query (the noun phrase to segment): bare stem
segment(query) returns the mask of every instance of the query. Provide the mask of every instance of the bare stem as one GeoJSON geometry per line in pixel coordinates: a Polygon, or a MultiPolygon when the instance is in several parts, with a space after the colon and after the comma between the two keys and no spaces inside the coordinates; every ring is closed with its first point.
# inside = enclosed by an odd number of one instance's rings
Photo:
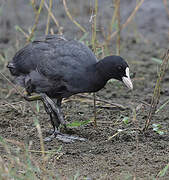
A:
{"type": "Polygon", "coordinates": [[[70,20],[82,31],[85,33],[86,31],[78,22],[74,20],[68,9],[67,5],[66,0],[63,0],[63,3],[65,11],[70,20]]]}
{"type": "Polygon", "coordinates": [[[30,0],[31,2],[31,4],[33,8],[35,15],[37,13],[36,4],[35,5],[35,0],[30,0]]]}
{"type": "Polygon", "coordinates": [[[169,10],[167,6],[167,0],[163,0],[164,5],[167,13],[169,17],[169,10]]]}
{"type": "MultiPolygon", "coordinates": [[[[109,33],[108,37],[110,36],[113,30],[113,26],[115,22],[117,13],[117,9],[115,5],[115,9],[112,17],[111,22],[109,26],[109,33]]],[[[110,38],[108,38],[108,39],[109,39],[110,38]]]]}
{"type": "MultiPolygon", "coordinates": [[[[122,24],[121,29],[121,30],[125,28],[129,23],[130,21],[131,23],[131,21],[140,7],[144,1],[145,0],[140,0],[139,3],[138,3],[133,11],[124,24],[122,24]]],[[[109,39],[106,40],[109,41],[118,34],[118,31],[113,32],[110,36],[109,39]]]]}
{"type": "Polygon", "coordinates": [[[52,4],[53,0],[50,0],[49,3],[49,8],[47,20],[46,29],[45,34],[47,35],[49,32],[50,19],[51,15],[50,17],[51,12],[50,14],[52,8],[52,4]]]}
{"type": "Polygon", "coordinates": [[[94,13],[92,19],[93,17],[92,26],[92,47],[94,52],[96,52],[96,23],[98,8],[98,0],[95,0],[95,6],[94,13]]]}
{"type": "MultiPolygon", "coordinates": [[[[92,21],[93,19],[92,24],[92,47],[95,54],[96,50],[96,21],[98,9],[98,0],[95,0],[95,5],[94,14],[92,18],[93,18],[92,21]]],[[[97,127],[97,122],[96,118],[97,120],[96,105],[96,95],[97,94],[93,93],[94,110],[94,126],[97,127]]]]}
{"type": "Polygon", "coordinates": [[[45,163],[46,165],[45,154],[45,150],[44,143],[43,139],[42,132],[40,125],[38,121],[38,119],[36,119],[35,122],[36,122],[36,126],[38,133],[38,135],[40,140],[40,144],[42,155],[43,164],[42,162],[42,168],[44,175],[46,174],[45,163]]]}
{"type": "MultiPolygon", "coordinates": [[[[44,175],[46,174],[45,164],[46,162],[45,157],[45,153],[44,153],[45,151],[43,139],[41,128],[39,124],[39,123],[40,122],[36,123],[36,126],[40,140],[40,142],[42,154],[43,161],[42,168],[44,175]]],[[[10,85],[12,85],[17,92],[22,96],[23,96],[21,91],[16,87],[17,86],[13,84],[4,74],[0,72],[1,76],[6,80],[8,81],[10,85]]],[[[26,101],[29,106],[34,114],[35,114],[36,120],[38,120],[37,115],[37,113],[32,106],[28,101],[26,101]]]]}
{"type": "MultiPolygon", "coordinates": [[[[59,23],[52,12],[48,6],[46,2],[44,2],[44,4],[45,8],[49,11],[48,12],[50,15],[55,24],[58,29],[59,34],[63,34],[62,33],[59,23]]],[[[52,34],[54,34],[53,32],[52,34]]]]}
{"type": "Polygon", "coordinates": [[[33,36],[37,26],[39,19],[40,15],[44,2],[44,0],[41,0],[41,2],[38,10],[36,14],[35,21],[34,25],[33,26],[30,34],[28,38],[27,39],[27,43],[30,42],[33,36]]]}
{"type": "Polygon", "coordinates": [[[161,83],[163,79],[167,68],[168,68],[169,54],[169,49],[168,49],[163,58],[163,61],[161,65],[160,70],[156,84],[154,90],[153,96],[151,101],[151,105],[147,120],[146,121],[145,126],[143,130],[145,131],[149,126],[152,118],[156,110],[160,97],[161,83]]]}
{"type": "MultiPolygon", "coordinates": [[[[8,83],[15,89],[18,94],[20,94],[21,97],[23,97],[23,93],[18,89],[16,85],[11,82],[4,74],[0,72],[0,75],[6,80],[7,80],[8,83]]],[[[37,116],[37,113],[32,106],[28,101],[26,101],[29,106],[34,114],[37,116]]]]}
{"type": "Polygon", "coordinates": [[[116,4],[117,14],[117,23],[118,21],[117,28],[117,35],[118,33],[117,38],[117,40],[116,47],[117,45],[116,50],[116,54],[119,55],[120,55],[120,34],[121,30],[120,23],[120,0],[116,0],[116,4]]]}

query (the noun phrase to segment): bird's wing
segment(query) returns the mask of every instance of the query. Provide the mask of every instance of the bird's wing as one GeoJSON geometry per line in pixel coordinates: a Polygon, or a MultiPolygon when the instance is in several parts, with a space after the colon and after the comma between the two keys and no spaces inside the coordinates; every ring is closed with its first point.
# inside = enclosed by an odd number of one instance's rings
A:
{"type": "Polygon", "coordinates": [[[98,61],[93,53],[88,47],[81,43],[77,41],[73,40],[66,40],[63,36],[57,35],[49,35],[38,39],[34,41],[19,51],[17,52],[12,61],[12,62],[15,66],[17,68],[18,74],[27,74],[31,72],[32,71],[37,69],[39,73],[43,74],[46,77],[50,79],[61,78],[64,76],[65,80],[71,78],[69,77],[78,76],[84,73],[86,67],[96,63],[98,61]]]}
{"type": "Polygon", "coordinates": [[[32,70],[36,68],[36,63],[33,49],[32,48],[31,44],[29,45],[28,45],[23,48],[16,53],[12,60],[9,64],[10,66],[8,67],[11,67],[15,69],[18,73],[16,74],[26,74],[30,72],[32,70]]]}
{"type": "Polygon", "coordinates": [[[61,43],[54,42],[47,44],[50,46],[49,50],[45,52],[37,49],[37,54],[39,60],[40,58],[40,62],[38,65],[38,71],[44,75],[45,76],[50,78],[63,77],[63,75],[66,80],[67,78],[65,77],[71,77],[76,75],[77,76],[84,72],[88,66],[89,66],[96,63],[97,61],[96,57],[95,56],[91,50],[83,44],[79,42],[72,40],[71,41],[59,42],[61,43]]]}
{"type": "Polygon", "coordinates": [[[48,36],[38,38],[38,39],[27,45],[16,53],[11,62],[9,63],[11,67],[15,68],[19,74],[27,74],[36,69],[37,65],[40,61],[39,57],[44,56],[43,55],[43,53],[51,53],[53,52],[53,48],[58,44],[62,44],[62,43],[67,40],[62,36],[58,35],[46,35],[48,36]],[[40,53],[40,56],[39,55],[40,53]]]}

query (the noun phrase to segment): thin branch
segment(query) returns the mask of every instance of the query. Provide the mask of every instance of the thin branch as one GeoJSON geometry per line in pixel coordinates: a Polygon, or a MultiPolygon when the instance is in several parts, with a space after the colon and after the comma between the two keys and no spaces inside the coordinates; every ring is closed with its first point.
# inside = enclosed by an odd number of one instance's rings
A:
{"type": "Polygon", "coordinates": [[[117,26],[117,37],[116,50],[116,54],[119,55],[120,55],[120,35],[121,31],[120,22],[120,0],[116,0],[117,15],[117,23],[118,21],[117,26]]]}
{"type": "MultiPolygon", "coordinates": [[[[92,43],[92,47],[95,54],[96,52],[96,21],[98,9],[98,0],[95,0],[95,4],[94,15],[92,15],[91,24],[92,22],[92,41],[91,39],[92,43]]],[[[96,95],[94,91],[93,96],[94,111],[94,127],[97,127],[97,122],[96,118],[97,120],[96,104],[96,95]]]]}
{"type": "Polygon", "coordinates": [[[70,20],[82,31],[85,33],[86,31],[78,22],[74,20],[68,9],[66,2],[66,0],[63,0],[63,3],[65,11],[70,20]]]}
{"type": "MultiPolygon", "coordinates": [[[[34,109],[31,104],[27,101],[26,102],[29,106],[34,114],[36,118],[36,126],[38,133],[40,141],[41,151],[42,151],[43,165],[42,167],[44,175],[46,173],[45,164],[46,163],[45,156],[45,149],[43,139],[41,128],[37,117],[38,114],[34,109]]],[[[22,98],[23,96],[23,95],[21,91],[16,87],[16,85],[11,82],[4,74],[0,72],[1,76],[6,80],[7,80],[8,83],[13,86],[13,87],[21,96],[22,98]]]]}
{"type": "Polygon", "coordinates": [[[58,29],[59,34],[62,34],[61,28],[59,24],[59,23],[50,9],[46,2],[44,2],[44,4],[45,8],[49,11],[48,12],[50,15],[55,24],[58,29]]]}
{"type": "Polygon", "coordinates": [[[31,4],[33,8],[35,14],[37,14],[36,3],[35,5],[35,0],[30,0],[31,2],[31,4]]]}
{"type": "Polygon", "coordinates": [[[169,10],[167,6],[167,0],[163,0],[164,5],[167,13],[169,17],[169,10]]]}
{"type": "MultiPolygon", "coordinates": [[[[0,72],[1,76],[6,80],[7,80],[8,83],[15,89],[18,94],[20,94],[21,97],[23,97],[23,93],[18,89],[16,85],[11,82],[4,74],[0,72]]],[[[35,111],[31,104],[27,101],[26,102],[29,106],[34,114],[37,116],[38,113],[35,111]]]]}
{"type": "MultiPolygon", "coordinates": [[[[144,1],[145,0],[140,0],[142,1],[138,1],[140,2],[138,3],[133,11],[126,21],[121,27],[121,30],[125,28],[133,18],[140,7],[144,1]]],[[[113,32],[108,40],[109,41],[115,36],[117,35],[118,31],[114,31],[116,32],[113,32]]]]}
{"type": "MultiPolygon", "coordinates": [[[[123,110],[127,109],[128,108],[123,106],[123,105],[115,103],[109,102],[109,101],[97,98],[96,97],[96,101],[102,102],[106,104],[111,104],[109,105],[115,106],[122,109],[123,110]]],[[[75,96],[88,99],[92,99],[92,97],[85,96],[85,95],[78,94],[75,96]]]]}
{"type": "Polygon", "coordinates": [[[153,97],[152,97],[150,110],[148,116],[147,120],[146,121],[144,129],[143,129],[144,131],[147,130],[150,124],[152,118],[156,110],[157,106],[159,102],[160,96],[161,84],[165,74],[167,67],[168,69],[169,53],[169,49],[168,49],[163,58],[163,61],[161,65],[159,75],[157,80],[156,85],[154,89],[153,97]]]}
{"type": "MultiPolygon", "coordinates": [[[[117,10],[116,5],[115,7],[111,21],[110,26],[109,24],[109,28],[108,37],[110,37],[113,30],[113,26],[115,22],[117,14],[117,10]]],[[[106,38],[109,39],[111,38],[106,38]]]]}
{"type": "Polygon", "coordinates": [[[92,25],[92,47],[95,54],[96,50],[96,23],[98,8],[98,0],[95,0],[95,4],[94,15],[92,17],[92,21],[91,19],[92,25]]]}
{"type": "Polygon", "coordinates": [[[49,33],[50,19],[50,13],[52,8],[52,4],[53,0],[49,0],[49,8],[47,20],[46,29],[45,34],[47,35],[49,33]]]}
{"type": "Polygon", "coordinates": [[[27,38],[29,38],[29,36],[22,28],[17,25],[16,24],[15,29],[20,32],[27,38]]]}
{"type": "Polygon", "coordinates": [[[28,38],[27,39],[27,43],[30,42],[33,36],[37,26],[39,19],[40,15],[44,2],[44,0],[41,0],[41,2],[38,10],[36,14],[35,21],[34,25],[33,26],[30,34],[28,38]]]}

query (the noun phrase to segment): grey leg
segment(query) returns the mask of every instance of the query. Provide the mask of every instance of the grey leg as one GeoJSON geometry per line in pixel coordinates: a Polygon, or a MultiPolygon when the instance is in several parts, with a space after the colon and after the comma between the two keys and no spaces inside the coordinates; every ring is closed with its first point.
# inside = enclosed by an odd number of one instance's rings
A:
{"type": "Polygon", "coordinates": [[[64,128],[66,128],[66,124],[64,120],[63,115],[61,108],[61,105],[62,99],[57,99],[56,103],[54,104],[52,103],[54,103],[50,98],[48,99],[47,97],[47,100],[50,104],[52,108],[53,112],[53,113],[54,114],[50,115],[52,124],[53,124],[54,130],[52,135],[46,138],[45,137],[45,141],[50,141],[54,138],[56,138],[64,142],[70,143],[76,141],[74,140],[85,141],[85,140],[86,139],[82,138],[75,136],[70,135],[61,133],[58,129],[58,128],[60,124],[64,125],[64,128]],[[57,124],[59,125],[56,125],[57,124]]]}
{"type": "Polygon", "coordinates": [[[61,125],[63,125],[66,130],[66,123],[64,119],[61,107],[62,98],[58,99],[57,98],[56,104],[55,102],[54,106],[52,106],[54,114],[56,115],[61,125]]]}
{"type": "Polygon", "coordinates": [[[37,100],[41,100],[43,103],[46,111],[50,116],[51,123],[53,127],[53,132],[51,136],[45,138],[44,141],[50,141],[54,138],[56,138],[64,142],[74,142],[75,140],[86,141],[84,140],[86,139],[75,136],[64,134],[60,132],[58,128],[59,128],[60,124],[62,124],[66,129],[66,124],[64,120],[63,115],[61,108],[61,103],[62,99],[58,99],[56,103],[51,99],[44,93],[41,93],[40,96],[37,97],[37,99],[26,98],[25,99],[30,101],[37,100]]]}
{"type": "MultiPolygon", "coordinates": [[[[62,125],[63,123],[64,127],[66,127],[66,123],[65,123],[61,109],[61,100],[57,101],[56,105],[45,93],[41,93],[40,95],[32,96],[27,95],[23,97],[28,101],[42,100],[41,101],[43,102],[45,110],[50,117],[51,123],[53,127],[53,131],[52,134],[57,133],[59,133],[58,129],[61,123],[62,125]]],[[[49,138],[46,139],[50,140],[49,138]]]]}

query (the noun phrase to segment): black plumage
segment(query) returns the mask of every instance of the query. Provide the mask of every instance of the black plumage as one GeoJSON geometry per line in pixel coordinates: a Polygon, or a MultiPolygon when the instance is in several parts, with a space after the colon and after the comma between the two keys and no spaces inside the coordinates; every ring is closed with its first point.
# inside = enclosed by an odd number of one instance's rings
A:
{"type": "Polygon", "coordinates": [[[34,92],[40,94],[41,98],[43,102],[47,113],[50,115],[52,124],[54,128],[53,138],[58,133],[57,129],[60,124],[65,124],[61,110],[61,102],[63,98],[67,98],[74,94],[88,92],[94,92],[98,91],[103,88],[108,80],[112,78],[122,81],[130,88],[132,89],[132,84],[129,75],[129,70],[128,65],[124,59],[119,56],[109,56],[99,61],[97,59],[91,50],[85,45],[77,41],[73,40],[66,40],[63,36],[55,35],[48,35],[38,40],[34,41],[16,53],[12,61],[7,66],[12,74],[15,78],[16,83],[24,87],[29,95],[34,92]],[[53,99],[58,100],[55,104],[53,99]]]}

